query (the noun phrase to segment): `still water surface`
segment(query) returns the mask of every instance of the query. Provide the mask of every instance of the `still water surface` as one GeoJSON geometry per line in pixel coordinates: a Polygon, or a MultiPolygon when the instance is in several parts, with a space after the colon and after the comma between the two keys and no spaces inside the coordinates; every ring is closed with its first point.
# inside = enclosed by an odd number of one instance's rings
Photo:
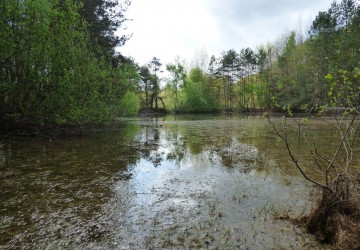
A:
{"type": "MultiPolygon", "coordinates": [[[[117,130],[95,132],[88,136],[51,139],[15,138],[2,140],[0,146],[0,248],[7,249],[17,248],[62,249],[200,249],[268,249],[290,248],[313,249],[321,248],[312,237],[286,220],[278,219],[287,216],[294,217],[309,212],[316,196],[313,187],[305,182],[290,162],[279,139],[277,139],[267,121],[259,116],[170,116],[159,118],[137,118],[118,121],[117,130]]],[[[329,147],[337,141],[334,133],[326,129],[317,130],[312,128],[315,132],[309,137],[329,147]]]]}

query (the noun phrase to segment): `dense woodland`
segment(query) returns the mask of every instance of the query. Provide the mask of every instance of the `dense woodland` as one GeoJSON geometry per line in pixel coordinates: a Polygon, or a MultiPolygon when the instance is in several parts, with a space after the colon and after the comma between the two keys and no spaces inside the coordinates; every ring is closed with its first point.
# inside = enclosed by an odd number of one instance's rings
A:
{"type": "Polygon", "coordinates": [[[114,0],[22,0],[8,1],[0,1],[0,119],[2,126],[38,126],[81,125],[105,122],[116,116],[136,115],[140,110],[148,111],[197,112],[269,110],[316,110],[325,105],[358,107],[360,96],[360,45],[360,6],[353,0],[344,0],[340,3],[333,3],[327,11],[319,12],[312,24],[306,36],[295,30],[276,42],[262,46],[255,50],[248,48],[227,50],[217,56],[212,56],[207,60],[198,61],[194,67],[190,68],[178,58],[173,64],[163,65],[158,57],[151,58],[147,65],[140,65],[116,52],[115,48],[123,46],[132,35],[117,36],[114,31],[126,29],[126,11],[130,4],[129,0],[118,1],[114,0]],[[168,79],[162,79],[160,71],[166,71],[170,74],[168,79]]]}
{"type": "Polygon", "coordinates": [[[138,69],[135,63],[115,52],[115,48],[124,44],[129,36],[117,37],[115,31],[122,28],[126,20],[124,14],[130,3],[129,1],[101,0],[85,0],[81,1],[61,0],[15,0],[15,1],[0,1],[0,102],[1,106],[0,118],[3,123],[32,125],[76,125],[106,121],[117,115],[123,115],[133,111],[128,108],[130,102],[137,99],[139,78],[138,69]]]}

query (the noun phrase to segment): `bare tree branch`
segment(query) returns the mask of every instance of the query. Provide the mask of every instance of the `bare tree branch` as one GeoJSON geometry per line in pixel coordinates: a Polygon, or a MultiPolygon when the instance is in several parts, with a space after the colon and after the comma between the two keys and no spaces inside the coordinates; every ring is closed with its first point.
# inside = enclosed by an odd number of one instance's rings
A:
{"type": "Polygon", "coordinates": [[[288,140],[286,128],[286,118],[285,116],[284,126],[285,124],[284,129],[285,134],[284,136],[282,135],[281,134],[269,117],[270,116],[266,116],[269,122],[273,128],[277,135],[284,143],[287,149],[289,155],[297,168],[305,179],[314,184],[332,193],[333,193],[333,190],[329,188],[329,187],[322,184],[313,180],[314,179],[309,178],[303,170],[296,159],[292,151],[288,142],[288,140]]]}

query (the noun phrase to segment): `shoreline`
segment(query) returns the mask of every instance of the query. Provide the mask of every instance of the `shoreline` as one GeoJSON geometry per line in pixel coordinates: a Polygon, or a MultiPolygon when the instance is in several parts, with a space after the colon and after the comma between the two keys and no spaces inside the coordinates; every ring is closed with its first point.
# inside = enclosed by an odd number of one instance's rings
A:
{"type": "MultiPolygon", "coordinates": [[[[0,138],[15,137],[43,137],[48,138],[68,136],[80,136],[88,134],[95,130],[104,129],[119,129],[119,127],[114,128],[116,116],[112,119],[105,122],[91,122],[83,124],[69,124],[59,125],[54,122],[50,122],[46,124],[39,124],[28,119],[23,119],[15,121],[14,119],[0,119],[0,138]]],[[[283,110],[269,109],[270,110],[262,109],[249,109],[244,111],[229,110],[225,110],[206,112],[171,112],[164,110],[157,112],[150,110],[145,111],[143,110],[133,117],[162,117],[170,115],[178,116],[185,115],[261,115],[268,113],[273,116],[285,116],[289,114],[283,110]]],[[[294,117],[316,116],[320,113],[309,113],[297,111],[293,113],[294,117]]],[[[331,116],[342,113],[337,109],[333,110],[328,110],[321,114],[325,116],[331,116]]]]}

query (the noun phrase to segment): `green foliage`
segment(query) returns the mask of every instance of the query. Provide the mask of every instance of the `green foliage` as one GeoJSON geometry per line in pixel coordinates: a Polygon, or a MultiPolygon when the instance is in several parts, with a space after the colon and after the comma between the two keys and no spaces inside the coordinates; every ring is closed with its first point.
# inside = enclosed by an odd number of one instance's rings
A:
{"type": "Polygon", "coordinates": [[[126,19],[124,15],[125,11],[130,4],[130,0],[87,0],[82,2],[69,0],[24,0],[20,1],[0,1],[0,120],[9,118],[19,121],[27,120],[41,125],[46,123],[69,124],[79,124],[105,121],[117,114],[134,115],[139,109],[139,97],[143,109],[151,108],[158,109],[158,101],[162,102],[169,110],[187,112],[206,112],[220,110],[247,110],[263,108],[271,108],[281,111],[318,110],[329,105],[336,107],[342,106],[354,110],[359,109],[360,73],[360,11],[359,4],[352,0],[344,0],[339,3],[334,2],[327,11],[319,13],[313,22],[309,31],[310,37],[305,41],[298,41],[298,32],[291,32],[279,44],[263,46],[256,51],[249,48],[242,49],[239,53],[235,50],[224,51],[218,58],[212,55],[209,66],[209,73],[204,73],[200,68],[194,68],[187,74],[185,67],[178,60],[166,67],[171,76],[165,90],[161,89],[159,73],[162,65],[159,59],[154,57],[149,64],[140,68],[131,60],[116,54],[114,48],[123,45],[129,36],[118,37],[114,34],[116,28],[122,28],[126,19]],[[116,16],[111,15],[116,11],[120,10],[116,16]]]}
{"type": "Polygon", "coordinates": [[[132,92],[126,92],[120,102],[120,114],[123,116],[133,116],[137,115],[140,109],[140,99],[138,95],[136,93],[132,92]]]}
{"type": "Polygon", "coordinates": [[[20,121],[28,121],[40,125],[48,123],[65,124],[80,124],[106,121],[114,115],[118,107],[119,99],[129,90],[134,90],[138,78],[135,66],[130,64],[122,67],[113,67],[112,62],[100,55],[103,53],[95,46],[89,46],[89,38],[88,27],[79,14],[79,7],[70,0],[25,0],[23,1],[1,1],[0,6],[0,65],[0,120],[10,118],[20,121]]]}
{"type": "Polygon", "coordinates": [[[313,23],[309,32],[311,38],[300,44],[296,44],[296,35],[293,31],[283,42],[283,48],[276,61],[269,69],[270,78],[268,87],[271,90],[269,94],[276,97],[277,103],[280,107],[286,107],[289,103],[294,110],[316,110],[321,106],[331,103],[336,106],[340,105],[343,106],[350,101],[343,98],[354,99],[355,96],[350,97],[348,93],[354,91],[357,80],[355,76],[356,68],[360,59],[359,47],[360,39],[360,9],[357,3],[351,0],[344,0],[340,3],[334,2],[327,12],[319,12],[313,23]],[[350,86],[349,82],[354,85],[350,86]],[[342,91],[339,90],[341,85],[342,91]]]}
{"type": "Polygon", "coordinates": [[[177,111],[178,110],[179,100],[178,96],[179,94],[179,88],[180,88],[185,84],[186,72],[184,65],[183,65],[177,60],[178,61],[174,63],[176,64],[168,64],[166,67],[167,71],[170,72],[172,78],[170,81],[170,85],[166,87],[170,91],[171,99],[174,101],[170,102],[171,110],[177,111]]]}
{"type": "Polygon", "coordinates": [[[190,71],[188,79],[186,83],[181,90],[180,95],[180,105],[179,109],[182,111],[191,112],[209,112],[218,110],[218,105],[215,98],[207,91],[205,84],[205,77],[202,71],[198,68],[195,68],[190,71]]]}
{"type": "Polygon", "coordinates": [[[351,71],[343,70],[339,70],[335,75],[327,74],[326,79],[330,84],[330,90],[328,94],[331,99],[330,104],[334,107],[343,107],[347,108],[351,111],[359,110],[360,104],[360,72],[359,67],[354,67],[351,71]]]}
{"type": "Polygon", "coordinates": [[[189,81],[195,83],[204,83],[205,81],[205,77],[201,69],[199,68],[193,68],[190,72],[188,78],[189,81]]]}

